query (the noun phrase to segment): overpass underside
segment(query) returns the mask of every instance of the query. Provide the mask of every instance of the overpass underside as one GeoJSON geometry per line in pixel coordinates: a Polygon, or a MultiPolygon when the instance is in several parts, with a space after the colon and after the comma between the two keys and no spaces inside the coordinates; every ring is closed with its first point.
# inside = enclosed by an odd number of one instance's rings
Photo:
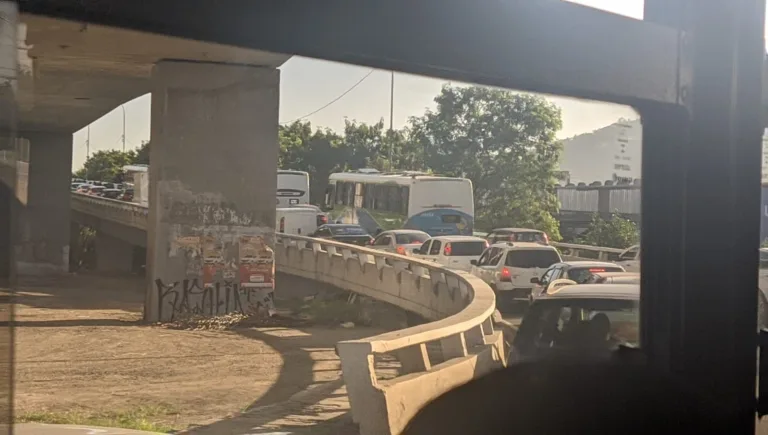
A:
{"type": "MultiPolygon", "coordinates": [[[[2,223],[15,222],[6,234],[15,234],[11,259],[5,251],[3,264],[23,275],[68,272],[72,234],[70,190],[72,157],[72,134],[122,104],[144,94],[151,93],[151,197],[146,232],[75,214],[75,221],[98,229],[96,243],[103,248],[97,262],[107,270],[122,270],[131,259],[125,247],[146,247],[148,277],[152,287],[194,278],[202,288],[222,279],[240,279],[240,269],[249,269],[248,261],[272,250],[274,226],[280,74],[278,68],[289,56],[261,51],[22,13],[13,2],[1,1],[0,78],[13,86],[4,89],[2,137],[9,138],[2,143],[4,176],[10,189],[3,198],[15,197],[16,206],[0,209],[2,223]]],[[[263,282],[240,282],[261,299],[268,299],[274,285],[266,274],[263,282]]],[[[157,319],[156,304],[148,290],[147,319],[157,319]]]]}

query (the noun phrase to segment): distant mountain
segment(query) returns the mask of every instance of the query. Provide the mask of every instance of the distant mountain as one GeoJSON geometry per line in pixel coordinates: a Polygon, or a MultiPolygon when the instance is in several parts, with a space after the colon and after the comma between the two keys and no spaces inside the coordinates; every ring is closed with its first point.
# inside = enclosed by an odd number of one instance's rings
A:
{"type": "Polygon", "coordinates": [[[589,133],[579,135],[563,140],[563,153],[560,166],[561,170],[570,172],[570,181],[574,183],[612,180],[614,174],[625,177],[640,178],[641,170],[641,159],[642,127],[639,120],[627,120],[621,119],[615,123],[589,133]]]}

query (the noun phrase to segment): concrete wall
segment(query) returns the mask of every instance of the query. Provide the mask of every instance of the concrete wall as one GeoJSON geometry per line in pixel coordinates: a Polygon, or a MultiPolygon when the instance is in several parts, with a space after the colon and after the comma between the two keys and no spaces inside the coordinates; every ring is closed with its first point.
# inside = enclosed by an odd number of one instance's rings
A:
{"type": "Polygon", "coordinates": [[[177,316],[197,313],[210,315],[242,310],[271,309],[273,285],[273,249],[278,138],[279,75],[277,69],[216,64],[164,61],[156,65],[153,74],[149,219],[147,261],[149,279],[145,314],[148,321],[169,320],[177,316]],[[178,291],[188,296],[177,300],[170,297],[178,291]]]}
{"type": "Polygon", "coordinates": [[[419,409],[445,392],[468,381],[505,365],[503,334],[494,330],[492,320],[495,309],[495,295],[484,282],[468,274],[442,268],[432,263],[349,245],[292,235],[277,235],[276,263],[281,273],[298,276],[329,284],[386,302],[418,314],[433,322],[361,340],[342,342],[337,345],[354,421],[359,424],[361,435],[399,434],[419,409]],[[375,364],[376,355],[392,355],[401,363],[398,377],[382,381],[375,364]],[[427,351],[427,343],[439,344],[438,356],[427,351]]]}

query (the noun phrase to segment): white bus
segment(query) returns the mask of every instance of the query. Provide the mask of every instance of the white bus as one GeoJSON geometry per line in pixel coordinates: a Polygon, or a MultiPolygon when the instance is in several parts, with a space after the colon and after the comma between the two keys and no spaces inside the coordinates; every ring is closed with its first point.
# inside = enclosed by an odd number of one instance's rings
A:
{"type": "Polygon", "coordinates": [[[368,169],[355,172],[331,174],[326,192],[326,205],[330,211],[331,220],[344,223],[358,223],[372,234],[378,229],[384,230],[401,228],[421,230],[433,236],[440,235],[472,235],[474,223],[474,204],[472,182],[464,178],[450,178],[415,172],[383,173],[368,169]]]}
{"type": "Polygon", "coordinates": [[[309,174],[303,171],[285,170],[278,170],[277,179],[277,207],[287,207],[292,205],[305,204],[309,204],[309,174]]]}

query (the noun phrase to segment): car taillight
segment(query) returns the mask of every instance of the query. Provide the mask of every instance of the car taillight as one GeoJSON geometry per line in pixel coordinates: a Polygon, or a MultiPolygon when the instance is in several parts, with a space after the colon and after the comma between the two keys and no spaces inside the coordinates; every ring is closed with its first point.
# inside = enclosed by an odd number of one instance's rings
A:
{"type": "Polygon", "coordinates": [[[321,223],[323,224],[327,224],[328,222],[328,217],[324,215],[321,215],[319,218],[321,223]]]}
{"type": "Polygon", "coordinates": [[[451,256],[452,248],[450,243],[447,243],[444,249],[444,256],[451,256]]]}
{"type": "Polygon", "coordinates": [[[590,273],[594,273],[605,272],[605,269],[603,268],[592,268],[588,270],[590,273]]]}
{"type": "Polygon", "coordinates": [[[506,267],[504,267],[501,272],[501,275],[500,280],[503,281],[511,281],[511,274],[510,270],[506,267]]]}
{"type": "Polygon", "coordinates": [[[396,250],[396,253],[402,255],[406,255],[406,251],[404,247],[400,246],[398,246],[396,250]]]}
{"type": "Polygon", "coordinates": [[[279,230],[280,233],[284,233],[285,231],[285,217],[281,217],[280,221],[279,230]]]}

